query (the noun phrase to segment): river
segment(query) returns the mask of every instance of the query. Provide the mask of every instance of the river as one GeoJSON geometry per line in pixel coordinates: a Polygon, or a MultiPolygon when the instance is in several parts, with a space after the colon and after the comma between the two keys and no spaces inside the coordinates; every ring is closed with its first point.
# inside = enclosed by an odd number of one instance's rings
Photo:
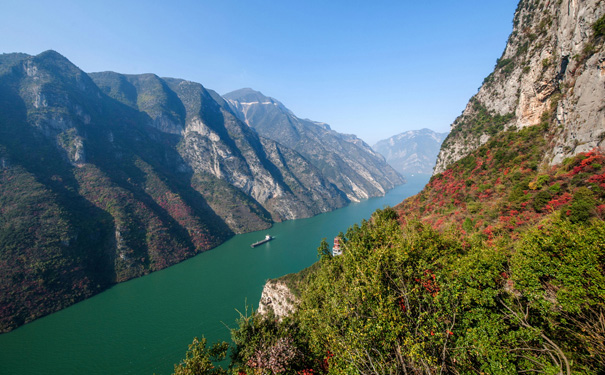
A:
{"type": "Polygon", "coordinates": [[[427,183],[428,177],[411,177],[406,184],[389,191],[384,197],[372,198],[335,211],[310,218],[277,223],[270,230],[239,235],[216,248],[161,271],[117,285],[98,295],[0,336],[0,375],[59,374],[119,375],[123,374],[160,375],[171,374],[174,366],[184,355],[194,336],[204,336],[211,342],[219,340],[230,341],[228,326],[233,328],[239,311],[244,312],[247,305],[256,308],[265,280],[304,269],[316,261],[317,247],[324,236],[329,241],[340,232],[370,216],[373,211],[386,205],[391,206],[416,193],[427,183]],[[276,239],[251,250],[250,244],[264,238],[265,234],[271,234],[276,239]]]}

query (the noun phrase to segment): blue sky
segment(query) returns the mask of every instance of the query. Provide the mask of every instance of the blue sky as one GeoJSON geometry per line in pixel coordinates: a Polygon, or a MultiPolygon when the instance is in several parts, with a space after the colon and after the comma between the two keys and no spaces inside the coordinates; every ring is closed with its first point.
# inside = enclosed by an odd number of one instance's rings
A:
{"type": "Polygon", "coordinates": [[[300,117],[329,123],[336,131],[356,134],[370,144],[401,132],[425,127],[438,131],[446,131],[493,68],[505,45],[512,28],[512,21],[517,0],[338,1],[292,0],[270,1],[201,0],[145,1],[66,1],[1,0],[0,9],[0,53],[17,52],[36,54],[49,49],[57,50],[86,72],[111,70],[123,73],[150,73],[195,81],[222,94],[243,87],[251,87],[279,100],[300,117]]]}

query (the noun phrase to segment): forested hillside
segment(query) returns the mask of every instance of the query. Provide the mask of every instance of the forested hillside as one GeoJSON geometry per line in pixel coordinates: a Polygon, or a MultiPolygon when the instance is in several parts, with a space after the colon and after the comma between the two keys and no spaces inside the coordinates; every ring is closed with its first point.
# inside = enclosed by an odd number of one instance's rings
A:
{"type": "Polygon", "coordinates": [[[537,127],[505,133],[433,178],[422,192],[392,209],[379,210],[370,219],[352,227],[340,235],[344,250],[343,255],[332,257],[323,243],[318,250],[321,260],[310,270],[283,279],[300,301],[296,312],[282,320],[256,314],[242,317],[233,335],[232,364],[234,371],[277,373],[491,373],[495,374],[531,372],[560,373],[598,373],[605,365],[605,221],[605,157],[597,151],[581,154],[555,167],[541,169],[533,160],[540,160],[540,141],[548,133],[537,127]]]}
{"type": "MultiPolygon", "coordinates": [[[[580,2],[521,0],[515,16],[514,29],[505,53],[477,96],[471,100],[442,147],[437,170],[422,192],[393,208],[380,209],[367,220],[339,234],[343,255],[333,257],[325,240],[318,247],[319,262],[307,270],[277,280],[288,285],[298,308],[288,316],[243,314],[232,334],[230,370],[208,367],[202,372],[191,372],[198,361],[211,358],[200,351],[175,367],[176,374],[230,371],[237,374],[278,373],[305,374],[507,374],[530,373],[561,374],[602,374],[605,366],[605,158],[601,133],[604,125],[602,59],[605,18],[603,1],[580,2]],[[567,62],[558,48],[583,52],[567,62]],[[590,96],[591,105],[579,105],[590,96]],[[591,95],[578,97],[587,88],[591,95]],[[543,79],[546,86],[533,84],[543,79]]],[[[207,343],[197,340],[190,349],[200,350],[207,343]]]]}

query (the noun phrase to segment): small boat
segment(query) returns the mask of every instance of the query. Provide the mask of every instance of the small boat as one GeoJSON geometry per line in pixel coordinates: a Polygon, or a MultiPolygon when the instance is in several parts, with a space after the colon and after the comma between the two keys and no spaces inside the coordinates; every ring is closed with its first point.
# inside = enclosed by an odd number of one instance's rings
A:
{"type": "Polygon", "coordinates": [[[251,248],[253,248],[255,247],[263,244],[275,238],[269,235],[266,235],[264,239],[260,241],[256,242],[252,244],[251,243],[251,248]]]}

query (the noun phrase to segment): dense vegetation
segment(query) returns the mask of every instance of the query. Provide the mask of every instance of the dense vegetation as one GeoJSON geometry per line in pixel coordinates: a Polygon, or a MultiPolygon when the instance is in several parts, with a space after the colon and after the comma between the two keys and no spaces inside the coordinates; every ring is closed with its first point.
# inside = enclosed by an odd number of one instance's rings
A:
{"type": "MultiPolygon", "coordinates": [[[[457,373],[515,374],[520,373],[597,373],[605,367],[605,184],[605,157],[595,150],[566,160],[562,165],[551,167],[540,163],[549,143],[550,132],[545,125],[505,132],[434,177],[422,192],[393,209],[377,210],[371,219],[349,228],[341,237],[345,254],[333,258],[327,254],[325,243],[319,246],[320,261],[311,270],[283,279],[300,294],[299,310],[282,320],[256,314],[241,317],[238,328],[232,331],[231,369],[212,368],[219,373],[258,374],[457,373]]],[[[177,367],[179,375],[209,372],[186,372],[189,367],[186,361],[177,367]]]]}
{"type": "Polygon", "coordinates": [[[68,306],[103,290],[113,284],[169,266],[217,245],[234,234],[207,204],[203,197],[216,191],[192,182],[192,173],[178,173],[179,156],[171,147],[172,138],[160,140],[160,133],[147,126],[141,114],[101,94],[90,79],[65,58],[51,51],[34,58],[24,55],[4,55],[0,61],[0,212],[0,332],[5,332],[34,319],[68,306]],[[27,58],[45,72],[43,81],[30,78],[21,70],[27,58]],[[41,90],[46,106],[36,106],[35,90],[41,90]],[[78,111],[88,115],[78,117],[78,111]]]}
{"type": "Polygon", "coordinates": [[[450,166],[444,173],[434,176],[423,191],[397,207],[404,221],[414,217],[438,229],[454,227],[465,237],[476,234],[490,241],[498,235],[505,235],[515,239],[523,232],[546,216],[557,213],[574,222],[580,222],[592,217],[603,219],[605,192],[603,182],[605,159],[597,150],[580,154],[557,166],[541,165],[542,158],[549,146],[550,131],[541,126],[534,126],[518,131],[510,131],[501,133],[482,147],[450,166]]]}
{"type": "MultiPolygon", "coordinates": [[[[513,113],[502,115],[492,113],[475,98],[470,99],[473,111],[471,115],[467,117],[459,117],[456,121],[456,126],[450,131],[450,137],[452,138],[460,136],[465,140],[469,137],[478,137],[485,133],[492,136],[504,129],[505,125],[511,121],[514,117],[513,113]]],[[[506,66],[511,66],[509,62],[506,66]]]]}

